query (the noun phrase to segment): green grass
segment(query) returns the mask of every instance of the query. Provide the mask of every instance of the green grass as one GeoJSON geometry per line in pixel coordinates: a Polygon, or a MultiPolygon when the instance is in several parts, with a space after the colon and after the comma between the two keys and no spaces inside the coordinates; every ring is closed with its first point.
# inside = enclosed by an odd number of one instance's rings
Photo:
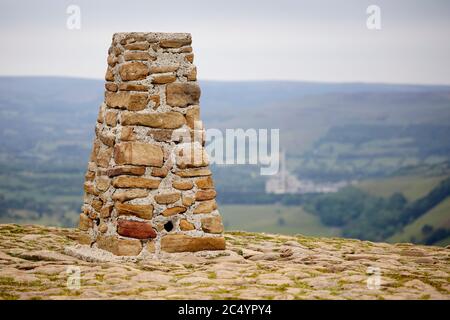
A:
{"type": "MultiPolygon", "coordinates": [[[[450,196],[432,209],[405,227],[404,229],[387,240],[393,242],[409,242],[412,236],[418,241],[422,240],[424,238],[421,230],[424,225],[428,225],[432,226],[436,229],[440,227],[450,228],[450,196]]],[[[450,244],[450,238],[442,240],[436,245],[440,245],[444,246],[450,244]]]]}
{"type": "Polygon", "coordinates": [[[396,192],[401,192],[409,201],[413,201],[424,196],[439,184],[443,180],[448,176],[433,176],[429,177],[409,176],[396,176],[394,177],[379,179],[373,179],[364,181],[357,185],[357,187],[375,196],[388,197],[396,192]]]}
{"type": "Polygon", "coordinates": [[[337,228],[331,228],[323,225],[320,221],[318,217],[306,212],[299,206],[265,205],[223,205],[218,208],[223,216],[225,226],[227,230],[242,230],[254,232],[260,232],[286,234],[299,234],[315,236],[339,236],[341,231],[337,228]],[[282,226],[278,222],[281,218],[285,222],[282,226]]]}

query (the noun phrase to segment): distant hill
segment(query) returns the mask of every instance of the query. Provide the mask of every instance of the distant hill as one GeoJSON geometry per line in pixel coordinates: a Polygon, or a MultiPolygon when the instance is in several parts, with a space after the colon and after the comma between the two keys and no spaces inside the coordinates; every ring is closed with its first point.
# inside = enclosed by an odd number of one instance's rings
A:
{"type": "MultiPolygon", "coordinates": [[[[450,86],[399,85],[352,83],[344,84],[284,81],[201,81],[202,120],[207,128],[255,128],[280,129],[282,147],[287,151],[287,168],[300,178],[321,181],[359,180],[361,190],[375,196],[402,192],[409,202],[428,193],[441,179],[450,173],[450,154],[450,86]]],[[[0,221],[23,221],[72,226],[81,202],[83,176],[91,146],[98,109],[103,99],[103,80],[80,79],[57,77],[0,77],[0,221]]],[[[337,234],[335,230],[319,224],[317,217],[312,217],[300,207],[286,209],[282,215],[276,216],[283,207],[275,204],[279,199],[267,197],[264,191],[265,177],[260,176],[258,166],[213,166],[219,200],[225,200],[233,210],[246,211],[245,205],[232,207],[236,204],[265,206],[271,201],[274,206],[265,207],[263,216],[268,218],[263,222],[247,221],[251,230],[295,233],[296,228],[308,234],[337,234]]],[[[434,231],[447,224],[447,206],[444,204],[426,216],[433,220],[434,231]]],[[[425,227],[426,221],[417,226],[405,227],[403,234],[397,233],[392,239],[411,240],[412,236],[420,242],[423,237],[415,231],[425,227]]],[[[240,214],[229,214],[229,224],[234,227],[240,225],[245,229],[245,219],[240,219],[240,214]]],[[[283,200],[283,204],[301,206],[303,200],[293,196],[283,200]]],[[[256,214],[258,207],[252,207],[252,214],[256,214]]]]}

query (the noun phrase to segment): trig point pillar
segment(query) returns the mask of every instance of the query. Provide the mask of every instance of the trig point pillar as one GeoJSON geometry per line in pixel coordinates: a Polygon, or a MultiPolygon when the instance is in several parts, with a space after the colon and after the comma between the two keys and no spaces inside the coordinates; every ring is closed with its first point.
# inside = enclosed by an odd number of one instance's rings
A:
{"type": "Polygon", "coordinates": [[[191,35],[186,33],[117,33],[113,37],[107,60],[108,65],[105,78],[105,99],[101,106],[95,128],[95,138],[84,185],[85,194],[79,226],[85,232],[79,241],[121,256],[137,256],[145,253],[178,252],[225,249],[222,221],[215,201],[216,194],[204,146],[204,131],[199,120],[199,109],[200,88],[197,83],[191,43],[191,35]]]}

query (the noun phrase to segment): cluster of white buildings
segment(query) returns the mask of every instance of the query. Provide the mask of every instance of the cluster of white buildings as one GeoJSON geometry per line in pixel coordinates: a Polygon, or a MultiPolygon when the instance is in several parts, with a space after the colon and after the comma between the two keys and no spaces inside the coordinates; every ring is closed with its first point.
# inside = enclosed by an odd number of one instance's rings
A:
{"type": "Polygon", "coordinates": [[[338,182],[326,182],[320,183],[309,180],[300,180],[294,175],[287,171],[286,166],[285,152],[283,150],[280,154],[280,169],[278,174],[271,176],[266,182],[265,189],[266,193],[279,194],[295,194],[318,193],[328,193],[337,192],[339,189],[348,185],[348,183],[344,181],[338,182]]]}

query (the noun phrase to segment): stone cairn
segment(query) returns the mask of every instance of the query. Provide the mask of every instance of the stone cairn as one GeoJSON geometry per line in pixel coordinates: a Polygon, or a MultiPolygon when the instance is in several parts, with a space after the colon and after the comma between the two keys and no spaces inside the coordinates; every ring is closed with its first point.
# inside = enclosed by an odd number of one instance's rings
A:
{"type": "Polygon", "coordinates": [[[105,98],[100,108],[95,130],[95,137],[84,184],[85,195],[78,227],[85,231],[79,239],[80,243],[106,250],[118,256],[134,256],[164,252],[178,252],[225,249],[222,221],[215,201],[216,194],[204,146],[204,131],[199,118],[199,107],[200,89],[196,80],[196,69],[194,65],[190,33],[117,33],[113,37],[107,61],[108,65],[105,78],[105,98]]]}

